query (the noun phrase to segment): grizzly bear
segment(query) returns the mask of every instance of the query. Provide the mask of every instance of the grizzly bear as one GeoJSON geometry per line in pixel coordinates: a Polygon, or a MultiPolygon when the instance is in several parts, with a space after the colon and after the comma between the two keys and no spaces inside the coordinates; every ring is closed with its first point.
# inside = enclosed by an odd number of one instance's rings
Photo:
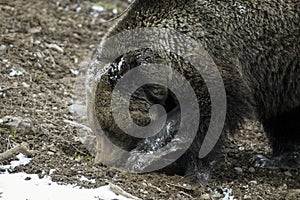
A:
{"type": "MultiPolygon", "coordinates": [[[[168,174],[176,174],[196,177],[200,179],[206,179],[209,171],[215,163],[225,132],[235,133],[245,119],[256,119],[261,123],[270,141],[274,157],[267,161],[266,165],[274,165],[278,162],[294,161],[299,164],[300,144],[300,45],[300,22],[299,18],[300,8],[298,0],[280,1],[273,0],[265,1],[254,0],[246,1],[239,0],[233,1],[167,0],[163,1],[155,0],[136,0],[108,33],[101,45],[94,54],[90,67],[89,83],[88,104],[88,110],[91,126],[97,137],[97,151],[96,162],[101,162],[105,164],[140,172],[147,171],[151,164],[156,164],[172,158],[173,154],[183,148],[181,143],[176,143],[177,136],[182,119],[191,120],[191,124],[181,131],[185,132],[184,138],[189,138],[189,129],[197,126],[197,132],[186,150],[177,159],[157,171],[162,171],[168,174]],[[187,62],[183,56],[165,50],[151,49],[147,47],[133,50],[120,55],[104,66],[98,65],[106,59],[104,55],[118,51],[118,46],[110,45],[109,39],[115,37],[122,32],[151,27],[157,28],[162,30],[167,29],[185,35],[201,45],[210,56],[221,75],[226,94],[226,108],[224,128],[213,149],[204,157],[199,157],[199,152],[208,133],[209,125],[212,121],[212,100],[209,89],[203,76],[191,63],[187,62]],[[183,114],[177,94],[169,88],[161,84],[156,83],[146,84],[136,90],[131,96],[129,106],[130,115],[135,123],[140,126],[147,126],[154,119],[160,119],[160,116],[150,116],[149,111],[152,105],[160,104],[167,114],[165,126],[155,135],[144,138],[135,137],[127,134],[115,121],[113,114],[114,108],[111,101],[113,91],[118,83],[129,71],[151,63],[164,63],[186,78],[195,93],[200,111],[199,123],[195,125],[187,114],[183,114]],[[163,152],[162,148],[168,145],[176,151],[163,152]],[[147,152],[154,153],[154,157],[147,157],[147,152]],[[101,71],[101,78],[95,75],[101,71]],[[112,149],[112,144],[120,149],[112,149]]],[[[189,45],[178,39],[175,46],[188,49],[189,45]]],[[[154,72],[152,67],[147,76],[166,76],[154,72]]],[[[117,90],[118,101],[122,101],[124,91],[117,90]]],[[[180,85],[180,81],[173,84],[180,85]]],[[[220,115],[225,114],[221,110],[220,115]]]]}

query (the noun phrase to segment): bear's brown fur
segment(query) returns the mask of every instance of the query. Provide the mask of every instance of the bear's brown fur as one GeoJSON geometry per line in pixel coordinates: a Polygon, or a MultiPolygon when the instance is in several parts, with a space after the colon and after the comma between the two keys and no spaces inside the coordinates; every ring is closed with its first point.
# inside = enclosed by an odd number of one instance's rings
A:
{"type": "MultiPolygon", "coordinates": [[[[300,52],[299,48],[300,38],[300,22],[299,17],[300,9],[299,0],[278,1],[274,0],[264,1],[255,0],[245,1],[241,0],[231,1],[174,0],[136,0],[116,25],[111,29],[106,38],[110,38],[123,31],[146,27],[157,27],[171,29],[188,36],[201,43],[217,65],[224,82],[227,99],[227,111],[224,131],[234,132],[243,119],[255,116],[262,124],[270,141],[275,156],[291,152],[299,152],[300,142],[300,52]]],[[[165,55],[145,48],[135,52],[129,52],[123,57],[125,61],[123,73],[144,63],[159,62],[163,60],[171,64],[173,68],[184,74],[191,83],[197,95],[201,111],[200,125],[197,136],[187,152],[165,171],[181,174],[193,174],[204,169],[209,168],[215,154],[211,153],[205,159],[198,159],[198,153],[210,121],[210,101],[206,86],[200,75],[190,66],[174,55],[165,55]]],[[[110,70],[94,88],[95,96],[89,107],[92,125],[97,119],[112,142],[126,150],[141,149],[147,150],[149,141],[138,139],[124,134],[116,125],[111,114],[110,99],[115,82],[108,78],[116,75],[110,70]]],[[[143,125],[149,124],[148,110],[152,104],[159,103],[166,107],[170,111],[176,107],[176,99],[167,88],[157,86],[145,86],[136,92],[131,101],[131,108],[132,116],[138,124],[143,125]]],[[[107,149],[102,136],[97,134],[98,150],[96,161],[120,166],[128,158],[123,158],[120,152],[107,149]]],[[[94,61],[98,59],[99,51],[94,54],[94,61]]],[[[177,111],[174,115],[181,115],[177,111]]],[[[98,67],[91,64],[92,68],[98,67]]]]}

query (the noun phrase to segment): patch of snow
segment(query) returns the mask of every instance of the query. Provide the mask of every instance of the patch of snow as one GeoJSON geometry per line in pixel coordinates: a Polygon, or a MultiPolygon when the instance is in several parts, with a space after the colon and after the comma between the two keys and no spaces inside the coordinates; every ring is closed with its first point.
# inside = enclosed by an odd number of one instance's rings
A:
{"type": "Polygon", "coordinates": [[[79,74],[79,71],[75,69],[70,69],[71,73],[76,76],[79,74]]]}
{"type": "Polygon", "coordinates": [[[50,169],[49,174],[50,175],[51,175],[57,170],[55,169],[50,169]]]}
{"type": "Polygon", "coordinates": [[[224,187],[225,188],[221,188],[222,192],[222,193],[221,195],[217,189],[212,190],[211,188],[208,188],[208,192],[209,191],[213,193],[213,196],[223,196],[223,198],[219,198],[217,199],[226,200],[235,200],[234,196],[232,194],[232,189],[224,187]]]}
{"type": "Polygon", "coordinates": [[[78,200],[97,200],[101,199],[110,200],[114,199],[123,200],[129,200],[128,198],[115,194],[108,185],[95,189],[81,189],[80,187],[73,185],[59,185],[56,183],[52,182],[50,177],[46,177],[42,179],[39,179],[38,175],[31,175],[24,173],[19,173],[15,174],[0,174],[0,195],[1,200],[23,199],[34,200],[41,200],[39,199],[48,200],[63,200],[67,199],[78,200]]]}
{"type": "Polygon", "coordinates": [[[83,182],[89,182],[94,184],[95,182],[96,184],[96,180],[94,179],[89,179],[84,176],[80,176],[82,175],[78,176],[77,175],[78,180],[82,181],[83,182]]]}
{"type": "Polygon", "coordinates": [[[118,64],[118,71],[120,72],[122,69],[123,64],[124,66],[125,61],[124,57],[122,57],[120,62],[118,64]]]}
{"type": "Polygon", "coordinates": [[[226,188],[221,189],[223,190],[223,194],[224,196],[222,200],[234,200],[234,196],[232,194],[232,189],[226,188]]]}
{"type": "Polygon", "coordinates": [[[25,165],[27,165],[31,160],[31,158],[27,158],[26,156],[21,153],[20,153],[16,156],[18,159],[19,160],[12,161],[11,160],[10,165],[4,165],[0,166],[1,169],[5,169],[7,171],[4,173],[8,173],[7,170],[9,169],[13,169],[18,166],[25,165]]]}
{"type": "Polygon", "coordinates": [[[23,72],[18,70],[12,69],[11,68],[11,72],[9,74],[10,77],[19,76],[23,75],[23,72]]]}
{"type": "MultiPolygon", "coordinates": [[[[17,173],[13,174],[9,174],[7,170],[13,168],[17,166],[24,165],[28,164],[31,160],[22,154],[17,155],[18,161],[11,161],[10,165],[0,166],[1,169],[6,169],[6,173],[0,174],[0,200],[13,200],[17,199],[24,200],[22,199],[31,200],[63,200],[67,199],[78,200],[97,200],[101,199],[108,200],[130,200],[130,199],[120,195],[115,194],[111,189],[109,185],[104,186],[94,189],[83,189],[78,186],[74,185],[60,185],[52,181],[50,176],[45,176],[42,180],[35,174],[17,173]]],[[[94,179],[90,180],[83,176],[81,176],[80,179],[82,181],[88,181],[92,183],[96,183],[94,179]]],[[[50,175],[56,170],[50,170],[50,175]]]]}

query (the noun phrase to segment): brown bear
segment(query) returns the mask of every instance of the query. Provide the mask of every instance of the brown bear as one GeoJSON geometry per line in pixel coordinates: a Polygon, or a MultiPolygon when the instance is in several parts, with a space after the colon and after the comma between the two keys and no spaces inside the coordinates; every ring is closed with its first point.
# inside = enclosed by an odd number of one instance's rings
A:
{"type": "MultiPolygon", "coordinates": [[[[178,99],[178,94],[174,94],[169,88],[159,84],[147,84],[136,90],[131,97],[129,109],[134,122],[142,127],[150,124],[149,108],[155,104],[159,104],[165,108],[167,115],[166,124],[157,135],[146,138],[134,137],[125,133],[115,122],[112,112],[113,108],[111,104],[112,93],[116,85],[128,71],[150,63],[166,63],[186,78],[195,92],[199,105],[200,115],[197,133],[188,149],[177,159],[167,166],[160,170],[169,174],[190,175],[202,179],[207,179],[207,173],[215,161],[219,147],[222,143],[224,132],[234,133],[246,118],[255,118],[261,122],[272,146],[274,158],[267,161],[269,165],[287,161],[295,161],[299,163],[300,143],[300,52],[299,48],[300,38],[299,1],[295,0],[279,1],[274,0],[264,1],[255,0],[245,1],[240,0],[232,1],[172,0],[136,0],[108,33],[99,49],[95,52],[90,67],[89,85],[88,102],[88,110],[91,126],[97,137],[97,151],[96,162],[101,162],[105,164],[133,170],[140,166],[143,170],[152,163],[158,163],[164,159],[168,159],[172,152],[159,152],[163,147],[169,144],[173,144],[174,148],[181,149],[180,145],[176,147],[175,139],[180,126],[180,118],[188,119],[189,115],[182,115],[178,99]],[[119,46],[110,46],[108,40],[120,33],[136,29],[149,27],[164,28],[186,35],[202,45],[211,57],[220,72],[226,92],[226,117],[223,132],[217,143],[211,152],[203,158],[199,158],[199,152],[211,122],[212,112],[212,102],[207,85],[202,76],[191,64],[185,61],[182,57],[169,52],[150,49],[146,47],[125,53],[116,57],[114,61],[104,67],[97,64],[103,61],[103,52],[114,52],[119,46]],[[140,157],[144,152],[158,152],[155,158],[140,157]],[[119,150],[111,149],[110,143],[119,146],[119,150]],[[95,74],[101,72],[101,80],[97,79],[95,74]],[[136,162],[143,162],[138,166],[136,162]],[[126,155],[123,151],[130,152],[126,155]]],[[[186,45],[178,41],[177,46],[182,47],[186,45]]],[[[122,90],[118,98],[122,100],[122,90]]],[[[190,130],[186,129],[186,137],[190,130]]]]}

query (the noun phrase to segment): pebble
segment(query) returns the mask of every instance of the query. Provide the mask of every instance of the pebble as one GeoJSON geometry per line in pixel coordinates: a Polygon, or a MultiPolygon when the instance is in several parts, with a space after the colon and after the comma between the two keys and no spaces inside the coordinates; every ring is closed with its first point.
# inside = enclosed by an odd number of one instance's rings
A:
{"type": "Polygon", "coordinates": [[[113,14],[118,14],[118,11],[115,7],[112,11],[113,14]]]}
{"type": "Polygon", "coordinates": [[[41,52],[36,52],[37,57],[40,59],[44,57],[44,54],[41,52]]]}
{"type": "Polygon", "coordinates": [[[0,45],[0,55],[4,55],[5,54],[7,50],[7,46],[5,45],[0,45]]]}
{"type": "Polygon", "coordinates": [[[76,10],[77,14],[78,13],[80,12],[82,8],[81,7],[77,7],[76,10]]]}
{"type": "Polygon", "coordinates": [[[213,194],[211,197],[214,199],[219,199],[223,197],[223,195],[219,193],[215,193],[217,194],[213,194]]]}
{"type": "Polygon", "coordinates": [[[74,64],[78,64],[79,62],[77,57],[75,58],[74,59],[74,64]]]}
{"type": "Polygon", "coordinates": [[[51,49],[55,50],[61,53],[65,53],[64,52],[63,48],[62,48],[56,44],[46,44],[46,48],[47,47],[51,49]]]}
{"type": "Polygon", "coordinates": [[[251,167],[247,170],[249,170],[249,172],[254,173],[255,172],[255,168],[253,167],[251,167]]]}
{"type": "Polygon", "coordinates": [[[240,151],[244,151],[245,149],[246,148],[242,146],[238,148],[240,151]]]}
{"type": "Polygon", "coordinates": [[[287,176],[292,177],[293,176],[290,171],[286,171],[283,173],[287,176]]]}
{"type": "Polygon", "coordinates": [[[80,116],[85,116],[86,114],[86,106],[77,104],[73,104],[68,107],[68,111],[72,114],[74,114],[80,116]]]}
{"type": "Polygon", "coordinates": [[[204,194],[202,195],[201,195],[200,199],[203,200],[210,200],[211,199],[209,194],[204,194]]]}
{"type": "Polygon", "coordinates": [[[239,173],[243,173],[243,169],[239,167],[235,167],[234,169],[237,173],[241,174],[239,173]]]}
{"type": "Polygon", "coordinates": [[[42,27],[34,27],[29,29],[28,28],[28,32],[32,34],[40,33],[42,31],[42,27]]]}
{"type": "Polygon", "coordinates": [[[25,88],[29,88],[31,86],[25,82],[22,82],[22,86],[25,88]]]}
{"type": "Polygon", "coordinates": [[[105,10],[105,8],[101,6],[97,5],[95,5],[91,7],[92,10],[98,12],[106,11],[105,10]]]}
{"type": "Polygon", "coordinates": [[[77,138],[78,136],[79,140],[86,148],[90,153],[91,155],[95,156],[96,154],[96,140],[95,136],[90,128],[84,125],[80,124],[79,124],[76,122],[71,121],[67,120],[64,120],[64,122],[69,124],[75,128],[77,133],[77,138]]]}
{"type": "Polygon", "coordinates": [[[48,151],[47,154],[51,156],[55,154],[54,152],[50,151],[48,151]]]}
{"type": "Polygon", "coordinates": [[[146,195],[150,193],[148,191],[144,191],[143,194],[147,194],[146,195]]]}
{"type": "Polygon", "coordinates": [[[36,42],[35,40],[33,44],[38,45],[42,44],[41,43],[41,41],[40,40],[36,40],[36,42]]]}
{"type": "Polygon", "coordinates": [[[249,195],[244,195],[243,199],[250,199],[248,200],[254,199],[249,195]]]}

